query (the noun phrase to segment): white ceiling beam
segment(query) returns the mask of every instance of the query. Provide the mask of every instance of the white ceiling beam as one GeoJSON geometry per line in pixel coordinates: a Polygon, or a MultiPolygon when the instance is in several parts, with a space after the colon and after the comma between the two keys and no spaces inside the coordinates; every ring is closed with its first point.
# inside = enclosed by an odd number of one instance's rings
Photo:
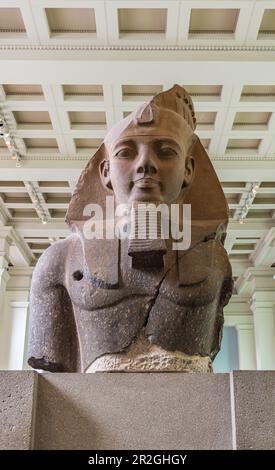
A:
{"type": "MultiPolygon", "coordinates": [[[[39,220],[29,221],[22,221],[14,221],[12,225],[19,234],[25,237],[30,238],[41,236],[44,238],[51,237],[64,237],[68,235],[70,231],[67,225],[64,221],[50,220],[44,226],[39,220]]],[[[268,230],[274,226],[273,221],[265,222],[248,221],[246,219],[242,225],[231,220],[227,230],[230,236],[246,238],[244,237],[256,237],[263,236],[266,232],[268,230]]]]}
{"type": "Polygon", "coordinates": [[[256,237],[260,237],[264,236],[266,232],[274,226],[274,222],[271,220],[266,221],[262,220],[263,221],[257,220],[245,219],[243,223],[244,224],[240,224],[236,221],[230,221],[228,229],[228,232],[230,232],[231,236],[246,238],[256,237]]]}
{"type": "Polygon", "coordinates": [[[31,238],[36,237],[51,238],[56,237],[60,238],[61,237],[66,237],[71,233],[67,225],[64,221],[56,221],[50,220],[47,224],[43,225],[39,220],[35,221],[28,221],[30,222],[22,221],[13,222],[13,226],[18,233],[23,237],[31,238]]]}
{"type": "Polygon", "coordinates": [[[220,52],[202,51],[198,52],[152,51],[117,51],[99,52],[95,51],[82,53],[78,50],[71,52],[72,60],[66,60],[66,51],[62,50],[58,52],[41,51],[43,60],[36,59],[40,54],[33,50],[22,51],[9,51],[1,50],[1,79],[2,83],[18,84],[18,71],[24,67],[24,72],[20,77],[20,83],[25,84],[34,83],[45,84],[49,83],[110,84],[144,84],[144,73],[146,69],[146,83],[151,84],[170,81],[181,83],[191,83],[195,85],[218,84],[232,85],[232,73],[237,73],[238,83],[272,85],[274,73],[274,51],[266,52],[261,51],[250,54],[246,52],[220,52]]]}
{"type": "MultiPolygon", "coordinates": [[[[23,163],[22,167],[15,170],[15,165],[14,161],[7,159],[0,160],[1,181],[20,181],[24,180],[33,181],[69,181],[67,180],[77,181],[89,158],[65,158],[60,156],[53,158],[43,157],[35,160],[23,159],[23,163]]],[[[212,162],[220,181],[275,181],[275,159],[270,158],[261,160],[245,158],[241,160],[233,160],[224,157],[223,159],[214,159],[212,162]]]]}

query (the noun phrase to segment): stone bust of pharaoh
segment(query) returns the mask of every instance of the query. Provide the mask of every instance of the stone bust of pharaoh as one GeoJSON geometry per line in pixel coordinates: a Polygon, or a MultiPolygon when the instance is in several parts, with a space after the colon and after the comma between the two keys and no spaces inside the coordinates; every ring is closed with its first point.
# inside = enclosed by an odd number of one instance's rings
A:
{"type": "MultiPolygon", "coordinates": [[[[219,182],[205,150],[194,132],[196,122],[191,98],[181,86],[176,86],[155,96],[113,127],[106,136],[103,143],[89,162],[81,175],[70,203],[66,219],[72,231],[71,235],[47,249],[39,260],[34,272],[31,293],[29,346],[28,361],[32,367],[56,372],[141,371],[171,371],[212,372],[212,362],[220,347],[223,323],[223,309],[232,293],[232,278],[231,267],[223,243],[228,217],[228,208],[219,182]],[[88,218],[85,208],[95,202],[105,210],[107,197],[113,196],[116,205],[129,204],[133,215],[139,203],[164,204],[169,208],[176,203],[180,208],[185,204],[191,205],[191,239],[188,247],[175,250],[171,233],[166,239],[138,240],[106,236],[106,228],[102,239],[84,236],[88,218]]],[[[130,229],[138,222],[130,217],[130,229]]],[[[183,228],[184,221],[179,217],[183,228]]]]}

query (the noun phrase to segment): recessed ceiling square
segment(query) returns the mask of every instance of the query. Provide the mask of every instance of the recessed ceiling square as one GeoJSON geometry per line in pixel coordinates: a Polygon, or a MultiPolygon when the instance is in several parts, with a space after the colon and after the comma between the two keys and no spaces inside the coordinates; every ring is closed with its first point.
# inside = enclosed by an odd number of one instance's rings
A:
{"type": "Polygon", "coordinates": [[[26,33],[26,31],[23,19],[21,13],[20,8],[0,8],[0,34],[11,33],[26,33]]]}
{"type": "Polygon", "coordinates": [[[272,35],[271,36],[275,35],[275,9],[266,9],[264,12],[259,31],[258,37],[261,37],[266,36],[265,39],[268,39],[268,35],[272,35]]]}
{"type": "Polygon", "coordinates": [[[102,139],[97,139],[81,138],[77,138],[79,139],[74,139],[76,147],[76,149],[82,149],[87,148],[85,149],[98,148],[102,143],[102,139]]]}
{"type": "Polygon", "coordinates": [[[96,34],[96,27],[95,14],[94,9],[90,8],[46,8],[46,14],[50,30],[53,35],[66,33],[67,34],[96,34]]]}
{"type": "Polygon", "coordinates": [[[69,193],[55,193],[49,192],[51,193],[43,192],[43,195],[44,199],[48,206],[55,204],[60,204],[65,205],[69,204],[71,198],[71,194],[69,193]]]}
{"type": "Polygon", "coordinates": [[[153,8],[119,8],[118,12],[119,32],[123,34],[136,33],[159,34],[164,34],[166,31],[167,13],[167,9],[153,8]]]}
{"type": "Polygon", "coordinates": [[[190,19],[189,30],[190,35],[207,34],[234,34],[236,27],[239,13],[239,9],[217,9],[211,8],[207,9],[193,8],[191,11],[191,15],[190,19]]]}
{"type": "Polygon", "coordinates": [[[233,125],[233,129],[252,129],[250,130],[257,129],[265,129],[267,126],[272,113],[270,112],[237,112],[235,116],[235,117],[233,125]]]}
{"type": "Polygon", "coordinates": [[[233,181],[222,181],[222,185],[223,189],[234,188],[236,189],[241,188],[245,189],[246,184],[245,182],[233,181]]]}
{"type": "Polygon", "coordinates": [[[41,85],[37,85],[9,84],[4,84],[3,86],[7,99],[14,100],[39,100],[44,99],[43,91],[41,85]]]}
{"type": "Polygon", "coordinates": [[[1,181],[0,184],[1,187],[17,187],[26,189],[25,188],[25,184],[21,181],[1,181]]]}
{"type": "Polygon", "coordinates": [[[248,218],[259,219],[268,219],[272,218],[272,215],[273,211],[271,210],[266,210],[258,209],[258,210],[253,207],[253,209],[250,209],[246,217],[248,218]]]}
{"type": "Polygon", "coordinates": [[[256,102],[261,101],[274,101],[275,99],[275,85],[247,85],[243,86],[241,97],[241,101],[254,101],[256,102]]]}
{"type": "Polygon", "coordinates": [[[210,98],[221,97],[222,87],[221,85],[183,85],[183,86],[189,94],[193,97],[201,97],[210,98]]]}
{"type": "Polygon", "coordinates": [[[227,146],[227,150],[236,150],[240,149],[241,150],[246,149],[250,150],[251,149],[255,150],[258,149],[259,145],[260,145],[261,139],[229,139],[228,142],[227,146]]]}
{"type": "Polygon", "coordinates": [[[18,125],[22,127],[33,128],[39,128],[44,129],[42,128],[52,129],[52,126],[50,116],[48,112],[46,111],[13,111],[13,114],[18,125]]]}
{"type": "MultiPolygon", "coordinates": [[[[66,188],[70,186],[68,182],[66,181],[39,181],[38,183],[40,188],[46,188],[51,187],[51,188],[62,187],[62,188],[64,187],[66,188]]],[[[43,193],[43,189],[41,190],[43,193]]]]}
{"type": "Polygon", "coordinates": [[[105,112],[99,111],[70,111],[69,114],[70,121],[72,129],[83,128],[91,129],[96,128],[104,129],[106,126],[106,116],[105,112]]]}
{"type": "Polygon", "coordinates": [[[103,100],[103,86],[101,85],[83,85],[74,84],[70,85],[63,85],[63,92],[65,100],[94,100],[96,101],[103,100]]]}
{"type": "Polygon", "coordinates": [[[58,149],[58,147],[56,139],[50,138],[25,138],[24,140],[25,144],[28,149],[58,149]]]}
{"type": "Polygon", "coordinates": [[[1,193],[1,196],[5,204],[7,204],[7,205],[15,203],[16,204],[30,204],[33,202],[32,201],[28,193],[26,192],[16,192],[18,193],[13,192],[10,192],[6,193],[1,193]]]}
{"type": "Polygon", "coordinates": [[[12,218],[25,218],[38,219],[38,217],[37,213],[35,209],[30,209],[18,208],[16,209],[11,209],[9,210],[12,216],[12,218]]]}
{"type": "Polygon", "coordinates": [[[216,116],[216,112],[197,112],[196,115],[197,125],[203,126],[214,125],[215,123],[216,116]]]}
{"type": "Polygon", "coordinates": [[[260,194],[256,195],[255,200],[254,198],[253,204],[257,205],[258,204],[267,206],[271,206],[271,208],[275,208],[275,195],[271,193],[267,194],[260,194]]]}
{"type": "Polygon", "coordinates": [[[51,217],[52,218],[65,219],[66,214],[66,210],[58,209],[49,209],[49,210],[51,217]]]}
{"type": "Polygon", "coordinates": [[[122,96],[123,100],[132,101],[141,101],[148,98],[153,96],[163,91],[163,86],[161,85],[122,85],[122,96]]]}

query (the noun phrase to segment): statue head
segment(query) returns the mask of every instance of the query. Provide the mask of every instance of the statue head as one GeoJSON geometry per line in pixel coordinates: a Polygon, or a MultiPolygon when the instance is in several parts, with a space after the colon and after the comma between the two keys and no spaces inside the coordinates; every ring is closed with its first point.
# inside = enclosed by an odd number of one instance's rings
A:
{"type": "Polygon", "coordinates": [[[194,133],[195,125],[194,109],[191,98],[182,87],[176,85],[170,91],[158,94],[113,127],[104,139],[104,144],[106,151],[106,157],[100,167],[102,182],[106,189],[113,192],[117,203],[131,203],[135,201],[144,201],[169,204],[175,202],[191,183],[194,172],[195,161],[192,155],[192,149],[195,139],[194,133]]]}
{"type": "Polygon", "coordinates": [[[174,85],[171,89],[158,94],[111,128],[101,145],[82,172],[71,200],[65,221],[73,228],[80,227],[89,217],[84,215],[83,208],[91,203],[100,205],[104,209],[106,205],[106,196],[113,195],[117,204],[125,203],[144,202],[190,204],[192,215],[192,244],[218,232],[222,236],[228,221],[228,206],[220,184],[207,154],[199,139],[194,133],[196,122],[193,104],[190,96],[180,85],[174,85]]]}

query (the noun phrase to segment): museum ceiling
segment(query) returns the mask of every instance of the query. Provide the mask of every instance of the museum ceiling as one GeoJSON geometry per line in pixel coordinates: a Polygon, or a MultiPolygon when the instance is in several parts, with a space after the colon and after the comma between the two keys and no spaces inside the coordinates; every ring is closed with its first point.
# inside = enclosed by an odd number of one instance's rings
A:
{"type": "Polygon", "coordinates": [[[235,279],[241,276],[249,266],[271,266],[275,260],[273,232],[275,221],[275,1],[235,1],[215,0],[211,1],[161,0],[144,1],[116,0],[81,1],[59,0],[0,0],[0,110],[8,135],[0,139],[0,230],[12,225],[14,233],[13,265],[33,264],[48,246],[69,233],[63,218],[73,190],[82,169],[103,139],[108,128],[154,94],[177,83],[184,86],[193,98],[197,119],[197,132],[211,159],[223,187],[230,209],[230,222],[225,245],[229,253],[235,279]]]}

